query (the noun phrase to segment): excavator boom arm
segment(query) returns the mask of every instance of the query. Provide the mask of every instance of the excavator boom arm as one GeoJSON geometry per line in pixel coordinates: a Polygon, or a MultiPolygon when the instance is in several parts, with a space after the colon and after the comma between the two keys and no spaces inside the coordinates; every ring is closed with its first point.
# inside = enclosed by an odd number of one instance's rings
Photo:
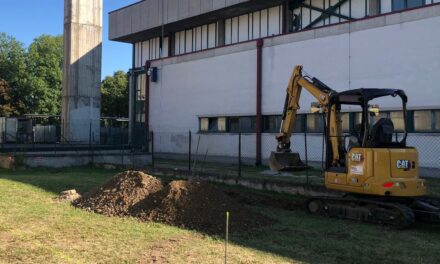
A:
{"type": "Polygon", "coordinates": [[[330,110],[329,133],[330,141],[332,146],[333,158],[332,164],[337,167],[339,159],[339,148],[341,144],[341,136],[342,132],[340,115],[339,110],[334,106],[328,109],[329,102],[331,94],[335,91],[330,88],[317,79],[302,75],[302,66],[299,65],[294,68],[288,83],[285,102],[283,112],[282,121],[280,129],[280,133],[276,136],[278,142],[277,151],[279,153],[291,153],[290,140],[296,119],[297,110],[300,108],[299,103],[302,90],[303,89],[307,90],[313,97],[317,99],[317,105],[326,118],[328,113],[330,110]]]}

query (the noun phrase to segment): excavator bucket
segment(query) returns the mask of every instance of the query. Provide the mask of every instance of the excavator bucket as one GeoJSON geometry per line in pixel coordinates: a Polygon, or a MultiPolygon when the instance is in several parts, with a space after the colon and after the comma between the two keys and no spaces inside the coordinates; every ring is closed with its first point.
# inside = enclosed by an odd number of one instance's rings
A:
{"type": "Polygon", "coordinates": [[[309,167],[308,166],[302,162],[298,153],[290,152],[291,153],[275,152],[271,152],[271,154],[269,160],[269,165],[272,171],[300,171],[305,170],[309,167]]]}

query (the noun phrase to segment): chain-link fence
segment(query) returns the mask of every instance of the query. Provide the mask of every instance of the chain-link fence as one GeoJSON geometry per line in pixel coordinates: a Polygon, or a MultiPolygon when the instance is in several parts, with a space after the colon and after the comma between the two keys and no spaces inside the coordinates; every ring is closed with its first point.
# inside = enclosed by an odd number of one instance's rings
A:
{"type": "Polygon", "coordinates": [[[25,150],[47,150],[65,148],[85,148],[114,147],[118,148],[123,146],[127,147],[129,143],[129,130],[128,119],[120,118],[104,118],[94,121],[73,120],[69,122],[64,122],[60,120],[59,116],[24,116],[26,117],[14,118],[0,117],[0,150],[4,151],[25,150]]]}
{"type": "MultiPolygon", "coordinates": [[[[307,171],[295,173],[274,173],[269,170],[268,161],[270,154],[276,149],[277,143],[274,133],[263,133],[261,139],[261,165],[255,166],[257,159],[257,139],[255,133],[202,133],[180,132],[153,132],[152,142],[153,162],[156,167],[172,168],[186,170],[193,174],[214,172],[224,175],[243,177],[263,177],[291,179],[293,177],[305,182],[322,182],[322,170],[325,160],[325,141],[322,133],[294,133],[291,138],[293,152],[298,152],[303,162],[307,163],[312,168],[307,171]]],[[[417,147],[419,155],[420,173],[423,176],[440,176],[440,158],[436,155],[440,150],[440,134],[432,134],[410,133],[407,139],[408,146],[417,147]]],[[[393,135],[399,140],[403,137],[403,133],[393,135]]],[[[346,148],[348,148],[349,136],[345,135],[346,148]]]]}

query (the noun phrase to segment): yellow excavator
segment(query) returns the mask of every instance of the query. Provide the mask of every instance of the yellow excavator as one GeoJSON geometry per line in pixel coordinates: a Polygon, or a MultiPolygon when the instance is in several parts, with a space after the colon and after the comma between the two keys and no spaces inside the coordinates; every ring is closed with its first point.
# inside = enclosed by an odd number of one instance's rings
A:
{"type": "Polygon", "coordinates": [[[289,80],[282,118],[280,132],[276,137],[278,143],[276,151],[271,153],[269,164],[272,170],[277,171],[303,170],[308,168],[301,160],[298,153],[292,152],[290,139],[295,122],[301,94],[303,89],[307,90],[318,102],[312,104],[311,112],[322,114],[324,127],[325,153],[325,185],[328,190],[336,191],[336,195],[310,197],[306,202],[306,210],[313,214],[384,224],[400,228],[404,228],[414,223],[416,219],[434,222],[440,222],[440,199],[426,196],[427,188],[424,180],[419,177],[419,170],[418,151],[414,148],[406,145],[407,134],[406,125],[401,139],[394,137],[394,124],[390,118],[380,118],[372,125],[373,116],[379,113],[378,105],[369,105],[375,99],[389,96],[401,98],[402,103],[403,123],[406,119],[406,112],[407,96],[403,90],[395,89],[389,89],[363,88],[338,92],[332,89],[316,78],[303,74],[303,66],[296,66],[289,80]],[[361,123],[346,137],[342,130],[341,109],[348,106],[361,108],[361,123]]]}

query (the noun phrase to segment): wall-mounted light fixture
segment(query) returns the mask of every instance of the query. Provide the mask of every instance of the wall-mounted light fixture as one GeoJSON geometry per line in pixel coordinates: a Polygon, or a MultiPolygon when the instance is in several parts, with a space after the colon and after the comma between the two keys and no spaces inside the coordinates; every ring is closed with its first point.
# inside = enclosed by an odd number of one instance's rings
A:
{"type": "Polygon", "coordinates": [[[149,69],[148,67],[147,74],[150,78],[151,82],[157,82],[158,77],[157,74],[157,67],[150,67],[149,69]]]}

